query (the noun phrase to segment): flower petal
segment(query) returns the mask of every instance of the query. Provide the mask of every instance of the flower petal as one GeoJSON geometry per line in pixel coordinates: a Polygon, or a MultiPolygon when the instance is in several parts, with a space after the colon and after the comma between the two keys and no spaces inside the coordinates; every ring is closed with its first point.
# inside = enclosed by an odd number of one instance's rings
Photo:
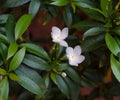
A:
{"type": "Polygon", "coordinates": [[[81,47],[79,46],[75,46],[74,51],[75,55],[80,55],[82,50],[81,51],[81,47]]]}
{"type": "Polygon", "coordinates": [[[73,55],[73,48],[71,47],[67,47],[66,49],[66,53],[69,54],[71,54],[72,53],[73,55]]]}
{"type": "Polygon", "coordinates": [[[69,61],[69,64],[73,66],[77,66],[79,65],[75,62],[71,61],[69,61]]]}
{"type": "Polygon", "coordinates": [[[62,32],[61,37],[63,39],[64,39],[68,37],[68,28],[63,28],[61,34],[62,32]]]}
{"type": "Polygon", "coordinates": [[[85,57],[82,55],[80,55],[78,61],[79,65],[81,63],[85,60],[85,57]]]}
{"type": "Polygon", "coordinates": [[[61,35],[61,31],[58,27],[54,26],[53,25],[51,34],[52,38],[53,38],[58,35],[60,36],[61,35]]]}
{"type": "Polygon", "coordinates": [[[59,42],[61,46],[68,47],[68,46],[67,42],[62,40],[62,41],[59,42]]]}

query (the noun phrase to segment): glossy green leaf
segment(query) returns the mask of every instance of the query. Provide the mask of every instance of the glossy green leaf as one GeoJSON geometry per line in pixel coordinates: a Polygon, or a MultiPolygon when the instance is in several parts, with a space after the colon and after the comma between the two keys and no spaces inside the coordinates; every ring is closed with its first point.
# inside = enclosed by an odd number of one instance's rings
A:
{"type": "Polygon", "coordinates": [[[104,34],[101,34],[99,35],[87,38],[83,41],[82,42],[81,44],[82,52],[89,52],[98,48],[103,45],[105,36],[104,34]]]}
{"type": "Polygon", "coordinates": [[[86,8],[88,9],[84,8],[80,8],[85,14],[91,18],[101,22],[105,22],[105,16],[104,18],[105,14],[104,16],[103,11],[102,13],[99,9],[95,8],[90,8],[92,9],[86,8]]]}
{"type": "Polygon", "coordinates": [[[56,79],[55,73],[52,73],[51,71],[50,76],[51,80],[56,84],[57,84],[56,79]]]}
{"type": "Polygon", "coordinates": [[[9,72],[12,71],[13,71],[19,67],[19,66],[22,62],[24,58],[26,49],[25,48],[21,48],[15,55],[12,59],[9,66],[9,72]]]}
{"type": "Polygon", "coordinates": [[[64,11],[64,15],[63,13],[64,17],[64,20],[67,26],[69,27],[72,23],[72,13],[69,7],[65,7],[63,11],[64,11]]]}
{"type": "Polygon", "coordinates": [[[97,35],[105,31],[105,28],[103,27],[95,27],[91,28],[84,33],[83,38],[84,39],[87,37],[97,35]]]}
{"type": "Polygon", "coordinates": [[[40,5],[40,0],[31,0],[29,7],[29,14],[32,14],[32,18],[33,16],[34,18],[37,13],[39,9],[40,5]]]}
{"type": "Polygon", "coordinates": [[[23,34],[27,29],[30,24],[32,19],[32,15],[30,14],[24,14],[24,15],[20,17],[20,18],[17,22],[15,28],[15,40],[16,40],[22,36],[23,34]]]}
{"type": "Polygon", "coordinates": [[[64,6],[68,4],[69,0],[51,0],[54,2],[50,3],[57,6],[64,6]]]}
{"type": "Polygon", "coordinates": [[[18,49],[18,45],[15,43],[11,43],[8,49],[7,59],[11,58],[16,52],[18,49]]]}
{"type": "Polygon", "coordinates": [[[66,70],[69,66],[70,68],[69,64],[65,63],[60,63],[62,64],[58,64],[60,65],[55,68],[59,71],[61,71],[66,70]]]}
{"type": "Polygon", "coordinates": [[[4,15],[0,15],[0,22],[1,24],[6,23],[7,20],[9,15],[7,14],[2,14],[4,15]]]}
{"type": "Polygon", "coordinates": [[[25,43],[21,44],[22,47],[26,47],[27,51],[41,57],[46,59],[49,60],[49,57],[46,51],[41,47],[35,44],[31,43],[25,43]]]}
{"type": "Polygon", "coordinates": [[[70,78],[77,83],[80,84],[81,79],[80,78],[78,74],[75,70],[70,67],[65,71],[70,78]]]}
{"type": "Polygon", "coordinates": [[[113,73],[119,82],[120,82],[120,62],[115,59],[113,55],[114,54],[111,54],[110,59],[111,66],[113,73]]]}
{"type": "Polygon", "coordinates": [[[1,55],[3,60],[5,60],[7,56],[7,49],[8,49],[6,45],[4,43],[0,42],[0,53],[1,55]]]}
{"type": "Polygon", "coordinates": [[[31,0],[5,0],[1,5],[0,3],[0,8],[2,8],[15,7],[20,6],[30,1],[31,0]]]}
{"type": "Polygon", "coordinates": [[[42,70],[50,70],[51,68],[49,64],[44,60],[36,56],[30,54],[26,54],[28,55],[25,55],[23,62],[24,64],[32,68],[42,70]]]}
{"type": "Polygon", "coordinates": [[[50,79],[49,74],[45,74],[47,75],[44,75],[44,78],[45,86],[48,87],[50,83],[50,79]]]}
{"type": "Polygon", "coordinates": [[[5,72],[7,71],[1,68],[0,69],[0,75],[6,75],[7,72],[5,72]]]}
{"type": "Polygon", "coordinates": [[[6,76],[0,83],[0,100],[8,100],[9,88],[8,78],[6,76]]]}
{"type": "Polygon", "coordinates": [[[42,95],[43,94],[45,89],[45,85],[43,84],[43,80],[37,72],[31,69],[26,67],[23,65],[21,65],[15,72],[18,76],[20,79],[21,80],[17,82],[26,89],[33,93],[38,95],[42,95]]]}
{"type": "Polygon", "coordinates": [[[14,81],[20,81],[20,78],[14,73],[9,73],[9,78],[14,81]]]}
{"type": "Polygon", "coordinates": [[[9,41],[10,42],[14,42],[15,38],[14,40],[14,34],[15,24],[15,20],[13,16],[11,15],[9,15],[5,26],[6,30],[6,35],[9,41]]]}
{"type": "Polygon", "coordinates": [[[69,89],[70,94],[70,98],[73,100],[79,100],[78,97],[79,99],[80,88],[78,84],[76,84],[71,80],[67,77],[68,78],[64,78],[65,82],[66,82],[69,89]]]}
{"type": "Polygon", "coordinates": [[[8,38],[4,35],[1,33],[0,34],[0,41],[5,43],[8,44],[9,42],[8,38]]]}
{"type": "Polygon", "coordinates": [[[86,20],[82,21],[79,21],[81,22],[75,23],[76,24],[72,25],[72,29],[73,28],[80,30],[87,30],[93,27],[102,27],[104,25],[102,24],[97,22],[86,20]]]}
{"type": "Polygon", "coordinates": [[[68,98],[69,96],[69,89],[67,84],[61,76],[56,74],[55,77],[56,75],[56,84],[57,86],[63,94],[65,94],[68,98]]]}
{"type": "Polygon", "coordinates": [[[116,55],[120,52],[120,48],[115,39],[108,33],[106,33],[105,39],[108,49],[115,55],[116,55]]]}
{"type": "Polygon", "coordinates": [[[107,11],[107,8],[108,0],[100,0],[100,5],[102,10],[106,15],[107,11]]]}

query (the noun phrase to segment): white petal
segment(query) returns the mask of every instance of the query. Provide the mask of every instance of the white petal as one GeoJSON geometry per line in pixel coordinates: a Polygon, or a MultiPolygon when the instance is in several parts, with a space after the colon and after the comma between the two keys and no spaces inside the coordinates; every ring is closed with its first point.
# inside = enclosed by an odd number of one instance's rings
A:
{"type": "Polygon", "coordinates": [[[73,66],[77,66],[79,65],[75,62],[71,61],[69,61],[69,64],[73,66]]]}
{"type": "Polygon", "coordinates": [[[79,58],[78,62],[79,64],[83,62],[85,59],[86,58],[82,55],[80,55],[79,58]]]}
{"type": "Polygon", "coordinates": [[[60,45],[65,47],[69,47],[68,46],[67,42],[62,40],[61,42],[60,40],[60,45]]]}
{"type": "Polygon", "coordinates": [[[61,35],[62,39],[64,39],[68,37],[68,28],[63,28],[62,30],[62,34],[61,35]]]}
{"type": "Polygon", "coordinates": [[[69,54],[73,53],[73,48],[71,47],[67,47],[66,49],[66,53],[69,54]]]}
{"type": "Polygon", "coordinates": [[[80,55],[81,53],[81,47],[79,46],[77,46],[74,48],[74,52],[76,55],[80,55]]]}
{"type": "Polygon", "coordinates": [[[52,32],[61,32],[61,31],[58,27],[54,26],[52,28],[52,32]]]}
{"type": "Polygon", "coordinates": [[[53,25],[51,35],[53,39],[54,37],[59,35],[60,36],[61,35],[61,31],[58,27],[54,26],[53,25]]]}

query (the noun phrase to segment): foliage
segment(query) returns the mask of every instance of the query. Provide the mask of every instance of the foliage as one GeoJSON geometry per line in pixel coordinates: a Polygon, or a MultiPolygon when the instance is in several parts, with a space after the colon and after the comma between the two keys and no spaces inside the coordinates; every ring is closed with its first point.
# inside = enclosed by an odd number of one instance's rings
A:
{"type": "MultiPolygon", "coordinates": [[[[79,100],[83,98],[87,100],[92,100],[98,96],[103,96],[107,99],[112,98],[116,95],[120,95],[119,93],[120,83],[120,38],[120,2],[117,0],[6,0],[2,0],[0,6],[0,11],[4,10],[8,11],[5,14],[1,12],[0,19],[0,100],[5,100],[12,99],[13,94],[16,94],[18,100],[28,100],[30,95],[33,94],[34,100],[79,100]],[[39,11],[48,11],[44,22],[47,23],[54,17],[58,20],[62,20],[64,24],[64,27],[68,27],[69,31],[69,36],[65,39],[70,47],[74,47],[77,45],[81,46],[82,50],[82,54],[85,58],[84,62],[78,65],[78,67],[72,66],[68,63],[65,50],[67,48],[62,46],[55,42],[52,47],[47,51],[41,46],[33,42],[32,39],[28,39],[29,35],[28,29],[33,20],[35,19],[39,11]],[[80,92],[83,87],[88,87],[93,88],[92,92],[86,96],[83,97],[80,92]],[[25,7],[28,9],[18,16],[14,13],[12,11],[17,8],[21,9],[25,7]],[[81,36],[80,38],[75,34],[80,31],[78,35],[81,36]],[[13,91],[18,91],[14,93],[13,91]],[[11,9],[10,11],[7,9],[11,9]]],[[[19,11],[15,13],[19,14],[19,11]]]]}

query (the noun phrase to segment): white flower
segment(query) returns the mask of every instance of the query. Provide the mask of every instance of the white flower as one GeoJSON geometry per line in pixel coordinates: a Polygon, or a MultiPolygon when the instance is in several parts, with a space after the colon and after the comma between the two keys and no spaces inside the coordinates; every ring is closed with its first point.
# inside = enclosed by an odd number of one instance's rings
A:
{"type": "Polygon", "coordinates": [[[81,47],[80,46],[76,46],[74,49],[71,47],[67,47],[66,51],[67,57],[69,61],[69,64],[74,66],[78,66],[78,64],[82,63],[84,61],[85,57],[82,55],[81,54],[81,47]]]}
{"type": "Polygon", "coordinates": [[[54,26],[53,25],[51,35],[53,40],[52,41],[56,43],[59,43],[61,46],[68,47],[68,45],[66,41],[63,40],[68,37],[68,28],[64,28],[63,27],[62,32],[58,27],[54,26]]]}

